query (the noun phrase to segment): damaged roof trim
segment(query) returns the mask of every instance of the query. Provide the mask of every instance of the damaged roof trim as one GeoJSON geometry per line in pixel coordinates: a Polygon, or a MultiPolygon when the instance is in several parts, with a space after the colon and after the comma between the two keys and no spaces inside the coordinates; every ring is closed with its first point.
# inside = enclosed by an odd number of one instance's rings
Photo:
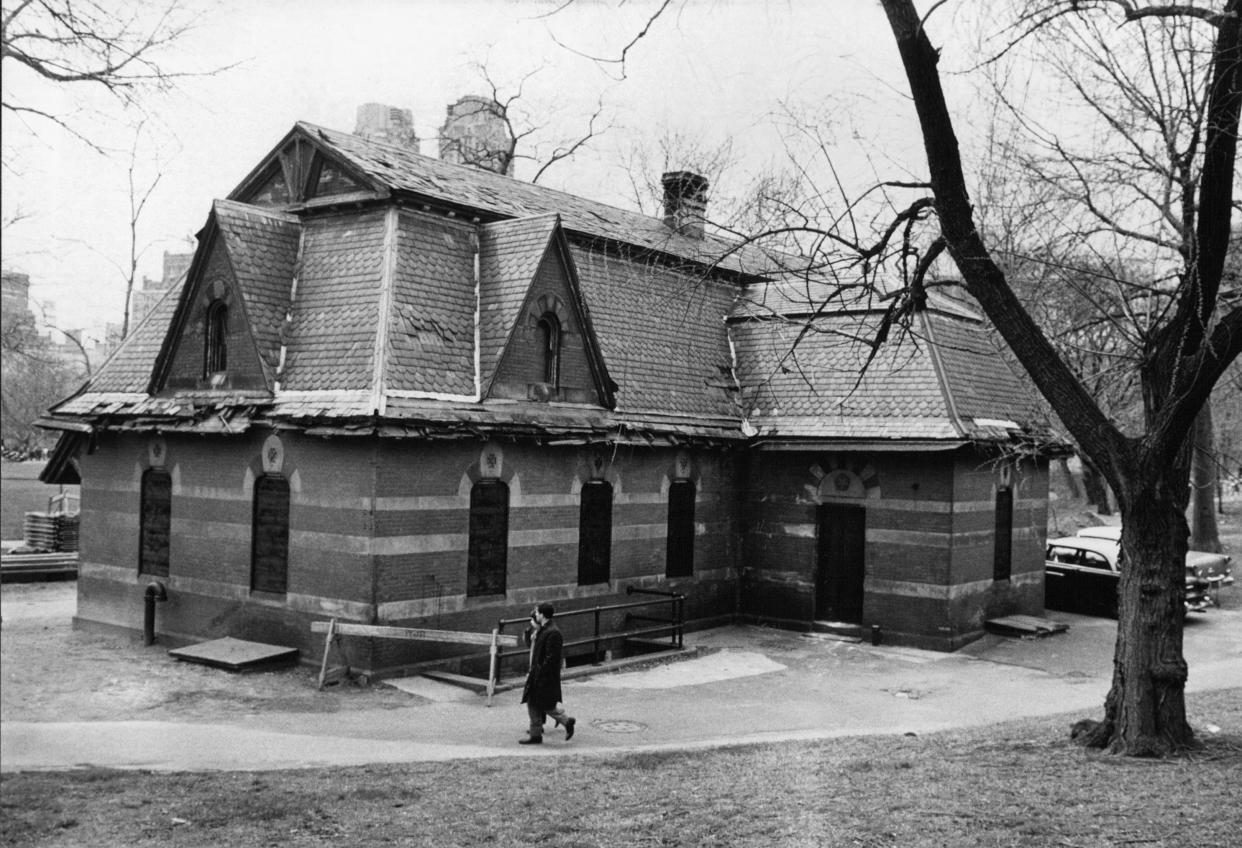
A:
{"type": "Polygon", "coordinates": [[[75,420],[71,421],[52,417],[41,417],[34,422],[36,426],[45,429],[69,432],[73,432],[89,434],[95,432],[95,427],[90,424],[75,420]]]}

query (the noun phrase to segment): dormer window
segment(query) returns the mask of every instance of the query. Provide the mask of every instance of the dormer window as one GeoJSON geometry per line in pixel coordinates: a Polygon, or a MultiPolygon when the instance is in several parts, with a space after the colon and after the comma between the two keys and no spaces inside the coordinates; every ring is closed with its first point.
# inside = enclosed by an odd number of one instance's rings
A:
{"type": "Polygon", "coordinates": [[[214,374],[222,373],[227,370],[228,307],[222,300],[215,300],[206,308],[204,332],[204,379],[209,378],[214,374]]]}
{"type": "Polygon", "coordinates": [[[554,313],[547,312],[539,320],[537,326],[543,365],[543,381],[555,390],[559,385],[559,377],[561,342],[561,328],[560,321],[554,313]]]}

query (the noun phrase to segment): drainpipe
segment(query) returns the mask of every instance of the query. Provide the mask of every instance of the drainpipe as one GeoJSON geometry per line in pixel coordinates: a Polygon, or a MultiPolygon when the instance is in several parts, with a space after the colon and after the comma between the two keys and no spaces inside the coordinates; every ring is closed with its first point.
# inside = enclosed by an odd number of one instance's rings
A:
{"type": "Polygon", "coordinates": [[[144,611],[143,644],[149,646],[155,642],[155,605],[157,601],[162,602],[168,601],[166,587],[161,583],[156,581],[150,583],[147,587],[144,594],[144,611]]]}

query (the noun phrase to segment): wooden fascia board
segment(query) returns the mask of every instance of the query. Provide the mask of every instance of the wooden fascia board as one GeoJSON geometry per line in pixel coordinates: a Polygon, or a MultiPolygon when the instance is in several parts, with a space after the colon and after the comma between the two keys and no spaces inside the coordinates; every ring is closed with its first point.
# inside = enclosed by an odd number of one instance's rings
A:
{"type": "Polygon", "coordinates": [[[393,305],[393,290],[399,257],[400,223],[400,213],[396,205],[389,205],[385,213],[379,305],[372,368],[372,403],[376,415],[382,416],[385,411],[385,389],[387,381],[387,371],[390,354],[390,339],[393,305]]]}

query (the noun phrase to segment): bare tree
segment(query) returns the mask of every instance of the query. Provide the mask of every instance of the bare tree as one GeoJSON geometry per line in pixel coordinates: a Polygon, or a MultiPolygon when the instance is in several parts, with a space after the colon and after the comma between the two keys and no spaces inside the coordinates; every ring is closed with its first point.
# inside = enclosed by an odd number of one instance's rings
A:
{"type": "Polygon", "coordinates": [[[71,240],[84,246],[113,266],[120,274],[125,286],[121,339],[128,337],[131,321],[133,294],[139,275],[138,266],[150,246],[149,242],[144,243],[140,235],[140,228],[147,205],[164,176],[159,156],[144,153],[145,121],[140,121],[134,130],[126,164],[126,179],[128,211],[125,221],[127,232],[127,254],[121,262],[93,245],[75,239],[71,240]]]}
{"type": "Polygon", "coordinates": [[[0,362],[3,372],[0,382],[0,427],[6,447],[30,448],[42,435],[33,423],[55,401],[69,392],[90,374],[90,364],[84,348],[76,337],[60,331],[28,310],[6,309],[0,317],[0,362]],[[63,345],[54,344],[49,337],[39,332],[40,325],[61,333],[67,339],[63,345]]]}
{"type": "Polygon", "coordinates": [[[168,49],[193,29],[196,15],[185,8],[181,0],[169,0],[157,6],[127,1],[102,3],[97,0],[5,0],[0,19],[0,65],[7,80],[0,106],[5,114],[34,126],[39,123],[55,125],[97,151],[104,152],[83,117],[46,108],[23,95],[29,90],[13,84],[14,80],[48,84],[54,87],[102,91],[112,96],[124,109],[134,106],[146,91],[166,91],[180,78],[197,73],[170,69],[168,49]]]}
{"type": "MultiPolygon", "coordinates": [[[[1049,0],[1024,5],[1012,43],[1067,27],[1090,27],[1093,16],[1120,10],[1126,26],[1156,37],[1168,22],[1194,17],[1197,65],[1185,93],[1189,99],[1204,96],[1205,116],[1203,135],[1178,140],[1183,172],[1192,173],[1183,196],[1165,203],[1180,241],[1166,245],[1149,222],[1126,228],[1136,241],[1174,250],[1180,260],[1177,277],[1168,282],[1167,304],[1143,340],[1139,372],[1143,398],[1142,432],[1129,436],[1105,415],[1022,303],[977,227],[951,115],[943,93],[938,68],[940,56],[911,0],[882,0],[906,73],[923,136],[938,234],[970,290],[1087,456],[1107,478],[1117,496],[1123,523],[1120,613],[1113,680],[1102,720],[1085,728],[1080,737],[1087,744],[1131,755],[1160,755],[1193,745],[1195,735],[1186,719],[1184,689],[1188,672],[1182,649],[1183,564],[1189,535],[1186,519],[1190,458],[1188,446],[1195,419],[1216,383],[1242,348],[1242,307],[1221,297],[1222,270],[1228,246],[1239,110],[1242,99],[1242,29],[1238,0],[1228,0],[1220,10],[1085,0],[1049,0]]],[[[1107,209],[1093,210],[1093,199],[1117,186],[1102,186],[1085,177],[1080,184],[1090,214],[1106,217],[1107,209]]],[[[1148,139],[1127,139],[1136,156],[1148,147],[1148,139]]]]}

